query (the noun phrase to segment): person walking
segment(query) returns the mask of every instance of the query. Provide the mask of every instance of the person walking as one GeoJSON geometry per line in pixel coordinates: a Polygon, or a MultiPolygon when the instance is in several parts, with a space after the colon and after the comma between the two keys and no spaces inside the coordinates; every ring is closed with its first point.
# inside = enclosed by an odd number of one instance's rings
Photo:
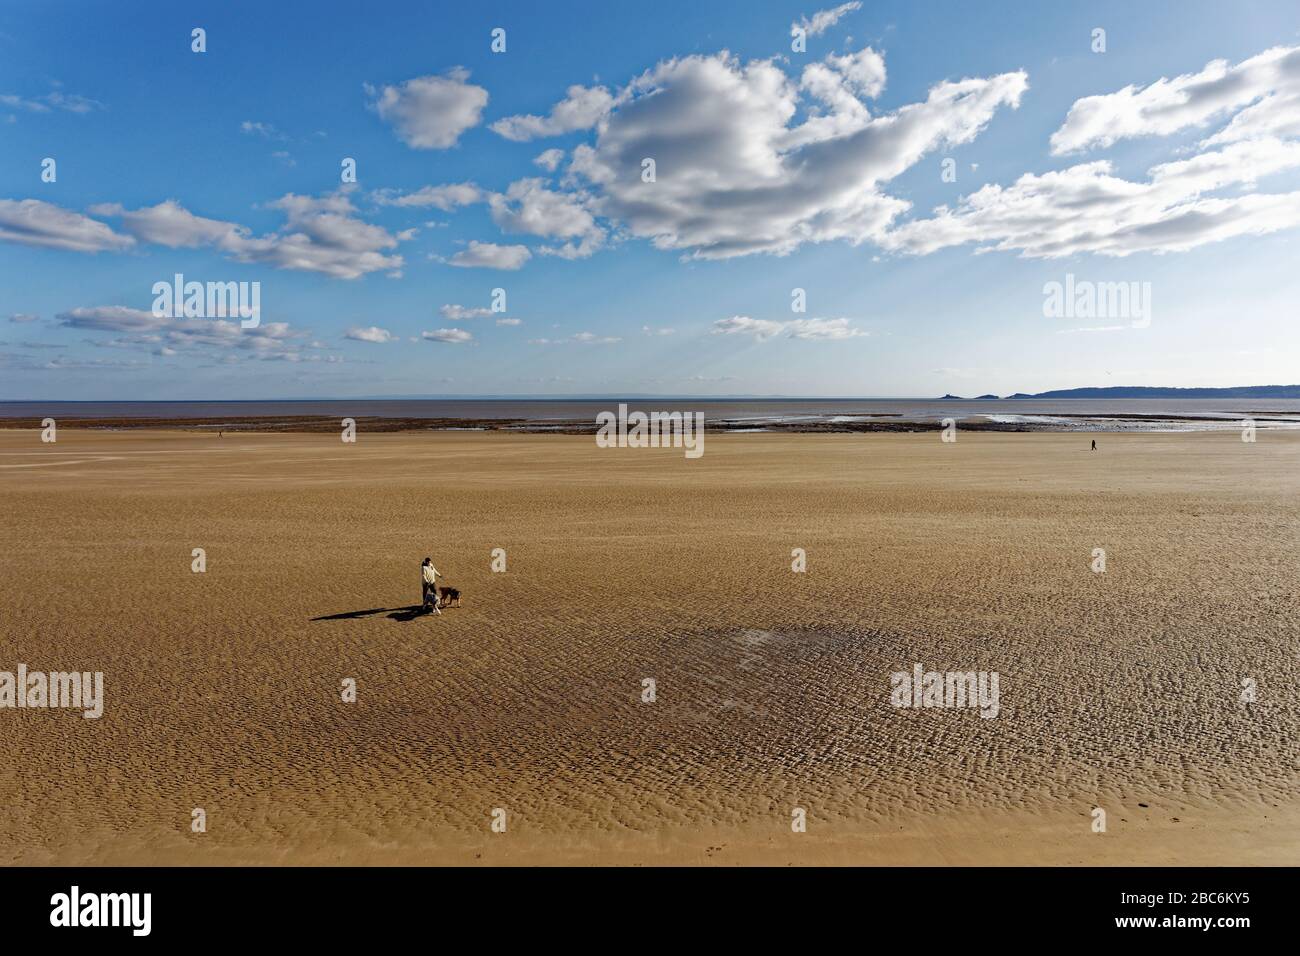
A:
{"type": "Polygon", "coordinates": [[[422,605],[427,608],[430,603],[430,595],[432,595],[432,607],[435,613],[441,614],[439,606],[440,600],[439,589],[436,582],[441,576],[433,565],[430,557],[426,557],[422,563],[422,605]]]}

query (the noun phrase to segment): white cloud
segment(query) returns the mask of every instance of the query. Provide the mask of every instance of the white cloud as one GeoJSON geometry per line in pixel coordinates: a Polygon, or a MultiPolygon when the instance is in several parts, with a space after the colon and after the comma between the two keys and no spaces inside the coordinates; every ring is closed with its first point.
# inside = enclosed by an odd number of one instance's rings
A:
{"type": "Polygon", "coordinates": [[[163,329],[171,320],[156,316],[152,312],[121,306],[103,306],[91,308],[76,308],[60,314],[56,317],[62,325],[72,328],[122,332],[155,331],[163,329]]]}
{"type": "Polygon", "coordinates": [[[667,336],[675,333],[675,329],[668,327],[663,327],[653,328],[647,325],[642,327],[642,334],[649,336],[667,336]]]}
{"type": "Polygon", "coordinates": [[[395,86],[387,85],[378,90],[367,86],[366,91],[371,98],[369,105],[383,120],[393,126],[400,139],[410,147],[418,149],[445,149],[455,145],[462,133],[478,124],[489,97],[485,88],[468,83],[470,72],[462,67],[455,67],[442,76],[424,76],[411,79],[395,86]]]}
{"type": "Polygon", "coordinates": [[[488,200],[492,219],[503,231],[570,240],[560,247],[542,246],[543,254],[575,259],[588,257],[604,243],[605,233],[585,206],[583,198],[572,193],[557,192],[547,189],[542,179],[532,178],[512,182],[505,194],[493,193],[488,200]]]}
{"type": "Polygon", "coordinates": [[[390,342],[396,339],[388,330],[375,326],[363,327],[354,326],[347,329],[344,338],[378,344],[390,342]]]}
{"type": "Polygon", "coordinates": [[[866,47],[856,53],[841,55],[828,55],[825,60],[827,67],[844,77],[847,85],[858,94],[871,98],[878,97],[883,90],[886,80],[886,69],[883,57],[871,47],[866,47]]]}
{"type": "Polygon", "coordinates": [[[463,344],[473,341],[473,336],[469,331],[453,328],[446,328],[433,331],[425,331],[421,333],[421,337],[426,340],[449,344],[463,344]]]}
{"type": "Polygon", "coordinates": [[[848,135],[859,131],[870,123],[870,113],[861,98],[875,98],[885,88],[886,72],[883,58],[869,46],[855,53],[842,56],[830,55],[821,62],[810,64],[804,68],[798,87],[818,102],[809,106],[808,119],[787,139],[786,148],[792,150],[805,144],[848,135]]]}
{"type": "MultiPolygon", "coordinates": [[[[1259,178],[1297,167],[1297,147],[1284,138],[1300,134],[1300,47],[1272,49],[1232,67],[1219,60],[1197,73],[1078,101],[1051,143],[1056,153],[1139,134],[1165,134],[1218,119],[1227,124],[1203,143],[1199,155],[1151,167],[1148,181],[1120,179],[1109,165],[1086,164],[1051,173],[1025,175],[1012,187],[990,185],[926,219],[897,224],[910,204],[885,192],[883,186],[933,151],[973,140],[1001,107],[1017,107],[1028,82],[1024,72],[938,83],[922,101],[874,116],[867,103],[882,92],[887,75],[883,58],[869,47],[808,64],[795,81],[773,60],[742,62],[726,53],[678,58],[660,63],[612,96],[607,112],[596,121],[594,142],[576,147],[569,171],[587,182],[590,193],[550,190],[539,180],[521,180],[488,200],[495,221],[504,231],[567,239],[561,249],[543,247],[540,252],[578,257],[598,249],[610,227],[700,259],[792,251],[805,243],[839,240],[919,253],[962,243],[1047,257],[1084,252],[1120,256],[1139,251],[1175,252],[1227,237],[1271,232],[1292,225],[1295,196],[1251,194],[1259,178]],[[641,182],[641,160],[649,156],[656,162],[656,182],[641,182]],[[1213,195],[1235,185],[1237,195],[1213,195]]],[[[845,336],[844,329],[781,326],[783,334],[807,338],[845,336]]],[[[839,7],[812,18],[823,30],[848,9],[839,7]]]]}
{"type": "Polygon", "coordinates": [[[241,133],[251,135],[256,135],[266,139],[283,140],[287,138],[272,124],[256,121],[244,120],[240,126],[241,133]]]}
{"type": "Polygon", "coordinates": [[[169,199],[154,206],[128,211],[119,204],[102,204],[91,207],[91,211],[97,215],[120,218],[124,230],[142,241],[174,248],[196,248],[206,246],[215,246],[225,251],[232,251],[237,244],[249,236],[249,229],[238,224],[196,216],[175,200],[169,199]]]}
{"type": "Polygon", "coordinates": [[[151,364],[144,360],[81,359],[59,357],[38,366],[45,371],[94,369],[98,370],[115,369],[128,369],[145,367],[151,364]]]}
{"type": "Polygon", "coordinates": [[[43,201],[28,199],[19,201],[0,199],[0,240],[14,242],[21,244],[81,252],[119,251],[133,247],[136,241],[132,237],[116,233],[106,224],[79,213],[43,201]]]}
{"type": "Polygon", "coordinates": [[[522,324],[521,319],[506,317],[508,318],[500,318],[496,320],[496,324],[500,326],[518,326],[522,324]]]}
{"type": "Polygon", "coordinates": [[[1231,67],[1226,60],[1213,60],[1199,72],[1161,79],[1144,87],[1130,85],[1114,93],[1083,98],[1074,102],[1064,123],[1051,137],[1052,152],[1058,155],[1095,146],[1109,146],[1121,139],[1142,136],[1165,136],[1190,127],[1198,127],[1240,110],[1227,127],[1208,142],[1212,145],[1263,135],[1300,136],[1300,47],[1274,47],[1231,67]]]}
{"type": "Polygon", "coordinates": [[[713,323],[712,334],[735,335],[748,335],[761,342],[777,337],[811,340],[843,340],[862,336],[867,334],[851,326],[847,318],[828,319],[824,318],[801,319],[782,321],[756,319],[746,316],[734,316],[727,319],[718,320],[713,323]]]}
{"type": "Polygon", "coordinates": [[[284,214],[286,222],[279,232],[256,238],[240,224],[198,217],[173,200],[129,212],[117,204],[94,207],[98,214],[121,217],[124,229],[141,240],[171,247],[214,247],[238,261],[264,263],[278,268],[315,272],[337,278],[354,279],[371,272],[400,270],[404,263],[403,256],[385,254],[410,236],[409,232],[396,236],[381,227],[355,218],[356,210],[344,190],[321,197],[302,196],[291,193],[265,205],[284,214]]]}
{"type": "Polygon", "coordinates": [[[559,135],[573,131],[590,129],[609,112],[616,100],[604,86],[587,88],[580,85],[573,85],[568,88],[565,99],[553,106],[548,116],[518,115],[503,118],[491,124],[492,130],[508,140],[523,141],[559,135]]]}
{"type": "Polygon", "coordinates": [[[57,315],[56,319],[63,327],[85,331],[123,333],[124,337],[95,343],[106,347],[142,350],[158,356],[166,356],[193,351],[209,354],[239,351],[248,353],[249,357],[264,360],[308,361],[313,359],[305,354],[299,340],[301,335],[284,322],[262,322],[258,327],[245,329],[237,322],[220,319],[198,319],[155,316],[152,312],[121,306],[76,308],[57,315]]]}
{"type": "Polygon", "coordinates": [[[513,271],[522,267],[531,257],[531,252],[524,245],[501,245],[473,240],[467,248],[457,253],[449,260],[449,264],[459,267],[481,267],[513,271]]]}
{"type": "Polygon", "coordinates": [[[595,144],[576,147],[571,168],[599,191],[589,206],[597,214],[621,221],[630,234],[651,239],[658,248],[687,251],[693,257],[720,258],[758,253],[787,254],[806,242],[844,240],[855,244],[882,236],[892,220],[910,205],[878,189],[931,151],[973,140],[1001,106],[1016,107],[1028,83],[1023,72],[941,83],[931,88],[925,101],[873,118],[855,94],[881,88],[884,65],[872,51],[853,55],[829,58],[796,85],[772,60],[740,62],[729,54],[684,57],[663,62],[634,80],[619,100],[623,103],[599,125],[595,144]],[[801,104],[801,88],[828,109],[809,109],[803,123],[792,125],[801,104]],[[641,182],[642,158],[656,161],[656,182],[641,182]]]}
{"type": "Polygon", "coordinates": [[[240,253],[240,257],[252,261],[268,262],[278,267],[314,271],[340,278],[355,278],[373,271],[398,269],[404,264],[401,255],[386,255],[381,251],[395,248],[400,240],[379,226],[366,223],[354,217],[355,209],[344,193],[337,193],[318,198],[291,194],[267,205],[284,213],[287,221],[281,234],[269,240],[255,240],[240,253]]]}
{"type": "Polygon", "coordinates": [[[529,344],[540,345],[561,345],[575,343],[589,345],[608,345],[615,344],[621,341],[621,337],[611,336],[601,336],[588,331],[581,331],[567,338],[554,339],[548,338],[541,338],[529,340],[529,344]]]}
{"type": "Polygon", "coordinates": [[[852,0],[836,7],[817,11],[810,17],[804,16],[798,21],[791,24],[791,36],[795,35],[797,30],[801,29],[809,36],[818,36],[835,24],[848,13],[860,9],[862,4],[856,0],[852,0]]]}
{"type": "Polygon", "coordinates": [[[549,172],[554,172],[563,160],[565,156],[565,151],[557,148],[552,148],[544,151],[533,159],[534,164],[549,172]]]}
{"type": "Polygon", "coordinates": [[[751,335],[760,341],[764,341],[780,333],[783,328],[783,323],[771,320],[762,320],[738,315],[727,319],[716,320],[713,324],[712,334],[744,334],[751,335]]]}
{"type": "Polygon", "coordinates": [[[79,114],[84,114],[103,108],[103,104],[78,94],[66,94],[56,90],[34,98],[25,97],[15,94],[0,94],[0,105],[33,113],[47,113],[57,110],[79,114]]]}
{"type": "Polygon", "coordinates": [[[821,318],[795,320],[787,323],[787,337],[808,340],[841,340],[863,336],[865,332],[851,327],[847,318],[826,319],[821,318]]]}
{"type": "Polygon", "coordinates": [[[29,323],[39,320],[39,315],[24,313],[14,313],[9,316],[9,321],[15,323],[29,323]]]}
{"type": "Polygon", "coordinates": [[[920,255],[953,245],[976,243],[984,250],[1018,251],[1024,257],[1055,258],[1084,252],[1120,258],[1138,252],[1173,253],[1238,236],[1266,234],[1300,224],[1300,193],[1205,195],[1230,186],[1253,188],[1254,181],[1269,174],[1300,168],[1300,144],[1268,138],[1242,142],[1150,168],[1147,182],[1131,181],[1115,176],[1111,162],[1095,161],[1040,175],[1026,174],[1009,187],[990,184],[963,198],[955,207],[939,206],[932,218],[912,221],[891,232],[884,245],[920,255]]]}
{"type": "Polygon", "coordinates": [[[490,309],[481,307],[467,307],[457,304],[443,304],[439,310],[443,317],[453,322],[489,317],[493,314],[490,309]]]}
{"type": "Polygon", "coordinates": [[[473,182],[464,182],[434,186],[425,186],[413,193],[403,194],[394,190],[380,190],[372,193],[372,200],[381,205],[403,207],[432,207],[448,212],[460,207],[484,201],[485,193],[473,182]]]}

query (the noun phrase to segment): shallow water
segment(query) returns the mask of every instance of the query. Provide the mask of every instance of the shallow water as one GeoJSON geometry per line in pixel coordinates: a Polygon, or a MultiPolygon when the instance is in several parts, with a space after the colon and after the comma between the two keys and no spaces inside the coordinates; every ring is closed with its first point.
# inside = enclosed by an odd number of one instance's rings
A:
{"type": "Polygon", "coordinates": [[[616,411],[620,402],[637,411],[702,411],[710,427],[730,430],[867,429],[873,426],[934,425],[949,417],[968,424],[1031,430],[1140,431],[1192,431],[1240,428],[1242,420],[1251,417],[1259,428],[1300,428],[1300,399],[1017,399],[977,400],[891,399],[709,399],[669,398],[611,399],[463,399],[156,402],[0,402],[0,418],[111,419],[211,419],[213,428],[265,417],[309,416],[396,419],[465,420],[468,425],[494,420],[511,421],[529,431],[563,427],[564,423],[592,424],[601,411],[616,411]]]}

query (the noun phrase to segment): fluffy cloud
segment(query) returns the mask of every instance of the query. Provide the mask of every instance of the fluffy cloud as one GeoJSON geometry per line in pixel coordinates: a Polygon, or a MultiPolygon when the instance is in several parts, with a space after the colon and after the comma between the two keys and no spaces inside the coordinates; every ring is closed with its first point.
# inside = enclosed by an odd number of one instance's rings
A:
{"type": "Polygon", "coordinates": [[[599,193],[590,206],[598,214],[620,220],[632,235],[648,238],[659,248],[685,251],[693,257],[722,258],[757,253],[786,254],[804,243],[843,240],[856,243],[882,236],[890,222],[910,205],[878,189],[931,151],[973,140],[1001,106],[1016,107],[1028,83],[1023,72],[941,83],[931,89],[926,100],[880,116],[871,116],[859,97],[883,85],[883,63],[872,50],[828,58],[796,85],[772,60],[742,63],[727,53],[665,61],[631,82],[621,106],[599,125],[596,143],[575,148],[571,170],[585,177],[599,193]],[[656,161],[656,182],[642,182],[641,163],[646,156],[656,161]],[[792,125],[801,104],[801,89],[814,99],[802,124],[792,125]]]}
{"type": "Polygon", "coordinates": [[[433,207],[446,212],[465,206],[483,201],[485,193],[472,182],[459,183],[423,187],[415,192],[405,194],[392,190],[380,190],[372,194],[372,200],[381,205],[400,207],[433,207]]]}
{"type": "Polygon", "coordinates": [[[0,240],[28,245],[92,253],[103,251],[120,251],[131,247],[136,243],[132,237],[119,234],[106,224],[79,213],[42,201],[30,199],[20,201],[0,199],[0,240]]]}
{"type": "Polygon", "coordinates": [[[39,320],[39,315],[24,313],[14,313],[9,316],[9,321],[15,323],[29,323],[39,320]]]}
{"type": "MultiPolygon", "coordinates": [[[[726,52],[666,60],[614,93],[603,87],[572,86],[547,116],[513,115],[491,125],[501,136],[519,141],[594,127],[594,141],[575,148],[564,189],[549,188],[543,179],[525,178],[512,183],[504,193],[482,191],[472,183],[427,187],[409,195],[377,193],[377,202],[390,205],[431,205],[446,210],[484,200],[501,231],[550,239],[535,252],[572,259],[589,257],[606,243],[611,228],[696,258],[723,258],[759,253],[785,254],[808,242],[879,240],[910,203],[883,193],[881,186],[918,162],[926,153],[974,139],[1001,106],[1016,107],[1028,83],[1023,72],[937,84],[923,101],[877,116],[866,105],[885,88],[884,58],[868,46],[855,52],[829,55],[791,78],[774,59],[743,63],[726,52]],[[657,182],[642,182],[640,164],[646,156],[656,160],[657,182]]],[[[526,247],[476,242],[450,259],[451,265],[517,269],[534,253],[526,247]]],[[[808,24],[819,33],[854,6],[850,4],[816,14],[808,24]]],[[[534,162],[553,173],[564,159],[562,150],[546,150],[534,162]]]]}
{"type": "Polygon", "coordinates": [[[121,338],[96,341],[97,345],[146,351],[159,356],[169,356],[184,352],[221,353],[242,352],[255,359],[295,361],[311,360],[300,341],[301,335],[284,322],[263,322],[258,327],[245,329],[238,323],[222,319],[193,319],[156,316],[151,312],[122,306],[101,306],[75,309],[56,315],[56,321],[63,327],[96,333],[109,332],[123,334],[121,338]]]}
{"type": "Polygon", "coordinates": [[[171,247],[214,247],[237,261],[263,263],[279,268],[315,272],[337,278],[354,279],[371,272],[400,270],[404,263],[403,256],[385,254],[407,236],[394,236],[381,227],[355,218],[355,209],[345,191],[318,197],[302,196],[290,193],[266,206],[284,214],[286,222],[279,232],[255,238],[246,227],[233,223],[196,216],[173,200],[129,212],[118,205],[97,206],[93,209],[100,215],[120,217],[124,231],[143,241],[171,247]]]}
{"type": "Polygon", "coordinates": [[[954,205],[939,207],[932,218],[910,222],[892,231],[882,244],[889,248],[922,254],[953,245],[977,243],[981,250],[1018,251],[1022,256],[1050,258],[1085,253],[1122,257],[1138,252],[1173,253],[1234,237],[1265,234],[1300,225],[1300,192],[1258,193],[1255,183],[1268,175],[1300,169],[1300,142],[1286,137],[1300,134],[1300,48],[1268,50],[1233,67],[1217,60],[1198,73],[1077,101],[1052,139],[1052,150],[1059,153],[1139,135],[1163,135],[1228,119],[1221,129],[1201,142],[1193,156],[1152,166],[1145,181],[1121,178],[1108,160],[1081,163],[1056,172],[1024,175],[1011,186],[987,185],[954,205]]]}
{"type": "MultiPolygon", "coordinates": [[[[606,234],[587,207],[587,198],[574,192],[561,192],[548,189],[541,178],[526,178],[512,183],[505,193],[486,192],[472,183],[465,183],[423,188],[415,193],[401,195],[385,192],[374,194],[380,204],[403,206],[435,206],[444,210],[481,201],[487,202],[492,220],[505,232],[564,240],[562,245],[541,247],[542,254],[571,258],[586,258],[603,245],[606,234]]],[[[452,265],[489,265],[496,268],[517,269],[532,255],[524,246],[497,246],[492,244],[472,243],[470,252],[453,257],[452,265]]]]}
{"type": "Polygon", "coordinates": [[[401,269],[403,262],[401,255],[386,255],[383,251],[395,248],[400,239],[379,226],[363,222],[353,215],[356,211],[344,193],[337,193],[319,198],[289,194],[267,205],[284,213],[286,222],[281,233],[273,237],[250,241],[237,251],[237,257],[244,261],[265,262],[280,268],[318,272],[338,278],[353,279],[370,272],[401,269]]]}
{"type": "MultiPolygon", "coordinates": [[[[1169,172],[1180,163],[1154,167],[1147,183],[1132,182],[1113,176],[1110,162],[1100,161],[1041,175],[1025,174],[1011,187],[989,185],[962,200],[956,208],[939,207],[934,218],[910,222],[889,235],[886,245],[903,251],[925,254],[954,244],[981,243],[984,250],[1018,251],[1026,257],[1053,258],[1086,252],[1119,257],[1142,251],[1160,252],[1183,251],[1205,243],[1242,235],[1269,233],[1300,223],[1300,193],[1273,195],[1252,194],[1223,198],[1200,196],[1198,182],[1211,182],[1200,161],[1179,173],[1169,172]]],[[[1224,155],[1196,158],[1221,163],[1224,155]]]]}
{"type": "Polygon", "coordinates": [[[565,155],[564,149],[552,148],[544,151],[533,159],[534,164],[549,172],[554,172],[563,160],[565,155]]]}
{"type": "Polygon", "coordinates": [[[425,331],[421,333],[421,339],[449,344],[464,344],[472,341],[473,337],[470,332],[455,328],[446,328],[433,331],[425,331]]]}
{"type": "Polygon", "coordinates": [[[884,89],[886,78],[886,69],[883,57],[869,46],[855,53],[827,56],[824,61],[826,68],[844,78],[845,84],[857,94],[871,98],[877,97],[884,89]]]}
{"type": "Polygon", "coordinates": [[[531,257],[530,249],[522,245],[500,245],[475,240],[470,242],[467,248],[455,254],[448,262],[453,266],[470,268],[475,267],[491,268],[511,271],[520,269],[531,257]]]}
{"type": "Polygon", "coordinates": [[[346,330],[345,335],[347,339],[379,344],[388,343],[396,339],[388,330],[376,326],[364,327],[352,326],[346,330]]]}
{"type": "Polygon", "coordinates": [[[715,321],[713,325],[712,334],[725,334],[729,335],[740,334],[751,335],[760,342],[773,337],[781,332],[783,328],[783,323],[771,320],[764,320],[756,319],[746,316],[734,316],[730,318],[715,321]]]}
{"type": "Polygon", "coordinates": [[[174,200],[169,199],[154,206],[128,211],[119,204],[102,204],[91,207],[91,212],[101,216],[120,218],[125,231],[144,242],[162,245],[172,248],[213,246],[231,253],[237,244],[248,237],[250,231],[238,224],[196,216],[174,200]]]}
{"type": "Polygon", "coordinates": [[[553,106],[548,116],[517,115],[504,118],[493,123],[490,128],[504,138],[514,141],[526,141],[591,128],[610,111],[616,100],[604,86],[588,88],[578,85],[568,87],[566,98],[553,106]]]}
{"type": "Polygon", "coordinates": [[[734,316],[727,319],[718,320],[713,323],[712,334],[735,335],[748,335],[760,342],[779,336],[789,338],[809,340],[843,340],[866,335],[863,331],[851,327],[848,318],[827,319],[823,318],[800,319],[785,321],[762,320],[744,316],[734,316]]]}
{"type": "MultiPolygon", "coordinates": [[[[575,147],[565,192],[525,178],[487,200],[501,229],[566,241],[544,253],[580,257],[600,247],[611,227],[690,257],[721,258],[759,253],[785,254],[807,242],[873,242],[886,249],[920,253],[965,243],[1043,258],[1086,252],[1119,257],[1140,251],[1173,252],[1232,237],[1272,232],[1295,224],[1295,194],[1258,195],[1254,184],[1264,176],[1297,168],[1295,137],[1300,137],[1300,47],[1274,48],[1234,65],[1219,60],[1194,73],[1077,101],[1050,144],[1058,154],[1140,135],[1163,135],[1220,121],[1194,156],[1153,166],[1146,180],[1119,177],[1109,163],[1086,163],[1055,172],[1025,175],[1012,186],[990,185],[925,219],[898,224],[910,204],[885,192],[885,185],[930,152],[973,140],[1001,107],[1017,108],[1028,81],[1023,71],[936,84],[923,101],[875,116],[867,104],[885,88],[884,59],[869,47],[807,64],[796,80],[771,60],[742,62],[726,53],[663,61],[611,96],[596,120],[594,142],[575,147]],[[656,182],[642,182],[641,161],[655,159],[656,182]],[[585,179],[586,192],[570,188],[585,179]]],[[[802,25],[816,35],[854,7],[850,4],[816,14],[802,25]]],[[[801,330],[782,323],[780,334],[807,338],[844,336],[844,329],[809,327],[801,330]]],[[[538,159],[543,168],[558,168],[562,155],[538,159]]],[[[541,120],[511,130],[542,132],[541,120]]],[[[584,88],[574,87],[565,103],[578,103],[584,88]]],[[[779,334],[760,325],[755,336],[779,334]]]]}
{"type": "Polygon", "coordinates": [[[542,253],[571,259],[588,257],[605,241],[605,233],[585,206],[582,197],[547,189],[542,179],[521,179],[509,186],[505,194],[492,194],[488,200],[492,219],[503,231],[568,240],[561,247],[542,247],[542,253]]]}
{"type": "Polygon", "coordinates": [[[800,81],[800,89],[816,101],[810,108],[807,120],[789,138],[785,146],[791,150],[805,144],[855,133],[870,123],[870,113],[861,98],[875,98],[885,88],[886,72],[883,57],[868,47],[856,53],[841,56],[829,55],[822,62],[810,64],[804,69],[800,81]]]}
{"type": "Polygon", "coordinates": [[[1190,127],[1199,127],[1239,110],[1229,125],[1209,141],[1209,145],[1236,141],[1261,135],[1300,136],[1300,47],[1274,47],[1231,67],[1225,60],[1214,60],[1198,72],[1158,80],[1145,87],[1130,85],[1114,93],[1083,98],[1074,103],[1063,125],[1051,137],[1052,152],[1061,154],[1097,146],[1109,146],[1121,139],[1142,136],[1166,136],[1190,127]]]}
{"type": "Polygon", "coordinates": [[[867,335],[863,331],[851,327],[847,318],[826,319],[821,318],[795,320],[787,324],[787,336],[791,338],[810,340],[842,340],[867,335]]]}
{"type": "Polygon", "coordinates": [[[376,89],[367,85],[366,90],[371,99],[368,105],[386,122],[393,126],[399,138],[410,147],[418,149],[444,149],[454,146],[464,131],[479,124],[482,112],[488,101],[488,92],[484,88],[468,83],[469,71],[457,66],[442,76],[424,76],[376,89]]]}
{"type": "Polygon", "coordinates": [[[861,8],[861,3],[856,0],[852,0],[836,7],[818,11],[810,17],[803,17],[798,21],[791,24],[791,36],[795,35],[800,28],[809,36],[819,36],[839,21],[845,15],[861,8]]]}
{"type": "Polygon", "coordinates": [[[91,308],[78,308],[59,314],[56,318],[61,325],[72,328],[120,332],[158,331],[165,327],[171,320],[156,316],[152,312],[121,306],[103,306],[91,308]]]}

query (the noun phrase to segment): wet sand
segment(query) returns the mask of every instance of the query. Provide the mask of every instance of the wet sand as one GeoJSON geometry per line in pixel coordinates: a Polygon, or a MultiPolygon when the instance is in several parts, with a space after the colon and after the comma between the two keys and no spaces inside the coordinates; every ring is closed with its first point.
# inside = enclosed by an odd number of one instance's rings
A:
{"type": "Polygon", "coordinates": [[[334,435],[62,430],[52,446],[31,430],[0,431],[0,490],[5,506],[0,668],[104,671],[105,714],[97,721],[64,710],[0,710],[0,861],[28,863],[888,863],[1295,863],[1300,857],[1300,660],[1300,434],[1262,431],[1254,445],[1232,433],[1103,435],[1061,434],[861,435],[708,435],[702,459],[686,460],[681,449],[598,449],[590,437],[488,433],[366,433],[350,446],[334,435]],[[1000,674],[1000,713],[891,707],[890,673],[924,667],[1000,674]],[[413,612],[425,553],[464,594],[463,606],[434,617],[413,612]],[[807,573],[791,573],[792,548],[807,549],[807,573]],[[793,808],[807,810],[807,833],[790,831],[793,808]],[[191,572],[192,548],[206,549],[207,572],[191,572]],[[339,699],[342,679],[357,680],[356,703],[339,699]],[[1092,833],[1093,807],[1107,810],[1107,832],[1092,833]],[[1106,574],[1089,570],[1096,547],[1107,550],[1106,574]],[[506,549],[507,572],[491,571],[492,549],[506,549]],[[207,832],[191,832],[192,809],[206,810],[207,832]],[[494,808],[506,810],[506,833],[489,830],[494,808]],[[1255,680],[1256,702],[1241,701],[1243,678],[1255,680]],[[643,679],[655,679],[656,701],[642,702],[643,679]]]}

